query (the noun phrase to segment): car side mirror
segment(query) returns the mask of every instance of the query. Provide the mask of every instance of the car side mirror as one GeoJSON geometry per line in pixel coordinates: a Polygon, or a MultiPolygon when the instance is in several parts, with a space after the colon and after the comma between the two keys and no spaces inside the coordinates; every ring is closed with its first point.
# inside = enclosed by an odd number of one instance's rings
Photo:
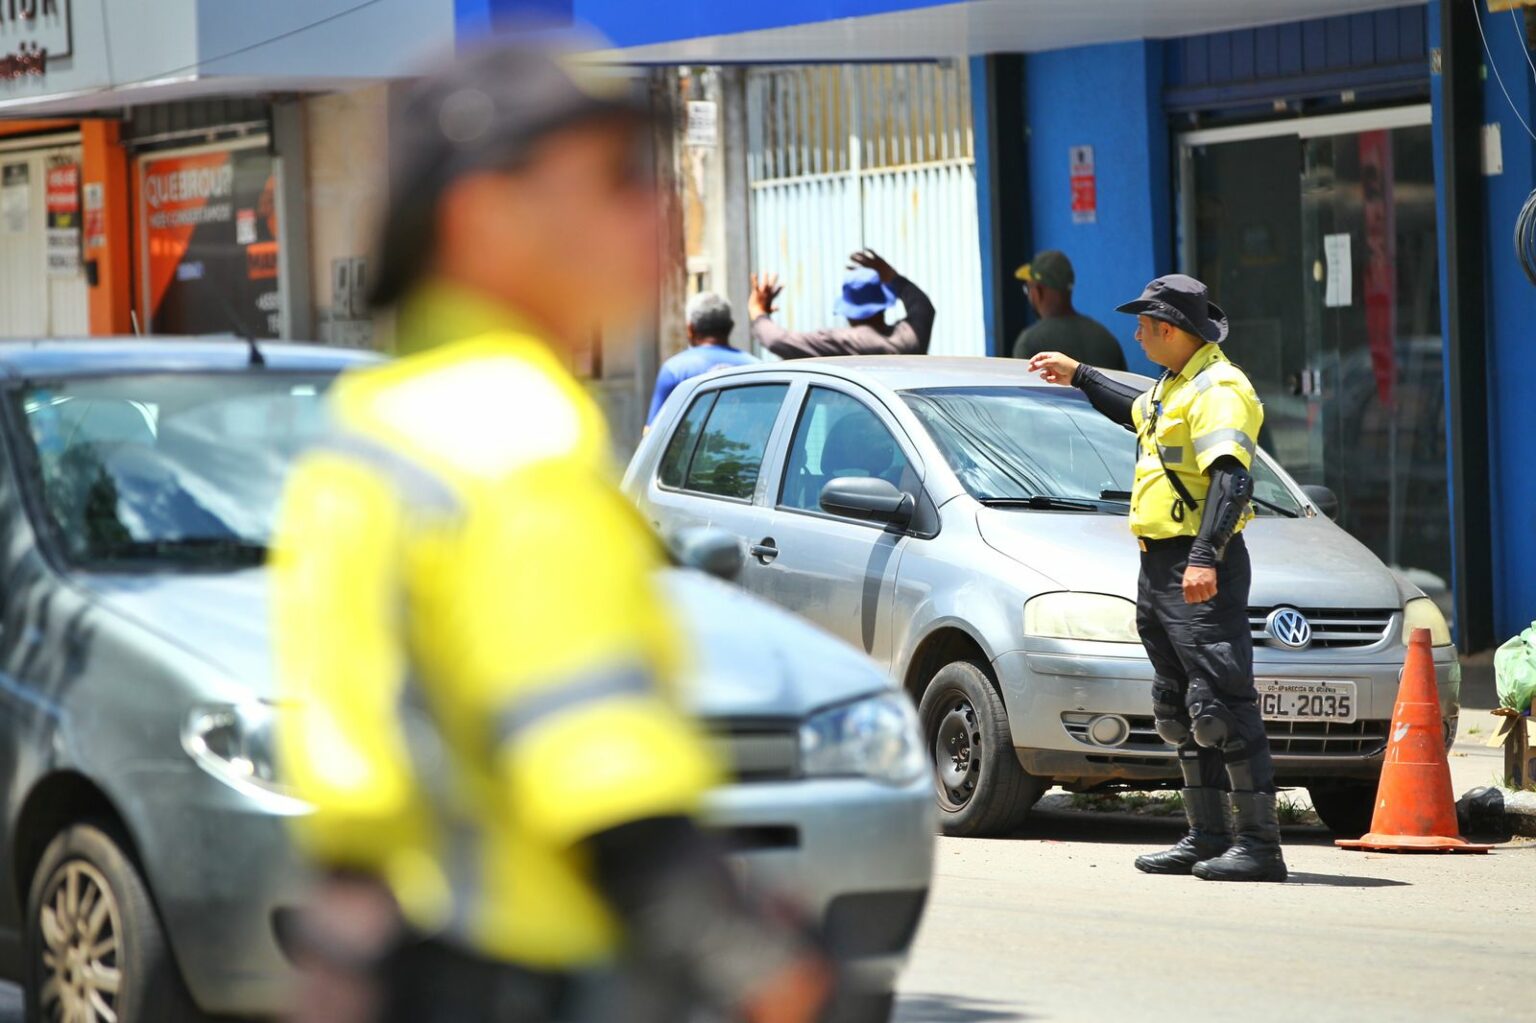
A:
{"type": "Polygon", "coordinates": [[[911,521],[915,510],[915,502],[912,496],[903,492],[886,480],[872,477],[844,477],[831,480],[822,487],[819,499],[820,507],[830,514],[900,526],[905,526],[911,521]]]}
{"type": "Polygon", "coordinates": [[[1332,520],[1337,521],[1340,513],[1340,503],[1336,494],[1326,486],[1313,484],[1302,486],[1303,492],[1322,514],[1332,520]]]}
{"type": "Polygon", "coordinates": [[[712,527],[687,527],[672,533],[668,546],[676,564],[682,567],[691,568],[725,581],[733,581],[738,578],[745,563],[745,556],[740,539],[730,532],[712,527]]]}

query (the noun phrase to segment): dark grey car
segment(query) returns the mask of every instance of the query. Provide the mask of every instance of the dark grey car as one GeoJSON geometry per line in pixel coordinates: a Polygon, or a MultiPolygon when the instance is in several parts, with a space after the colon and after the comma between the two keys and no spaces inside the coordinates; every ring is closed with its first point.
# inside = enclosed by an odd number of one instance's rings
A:
{"type": "MultiPolygon", "coordinates": [[[[660,530],[707,526],[734,532],[751,550],[741,585],[809,618],[875,658],[918,702],[938,780],[937,799],[947,831],[967,835],[1003,833],[1018,823],[1046,787],[1167,786],[1179,778],[1174,751],[1157,736],[1150,715],[1152,673],[1134,626],[1138,554],[1127,524],[1135,438],[1094,411],[1078,391],[1044,385],[1019,360],[865,356],[740,367],[689,381],[675,391],[630,463],[625,489],[660,530]]],[[[1245,531],[1255,570],[1250,609],[1259,693],[1282,785],[1306,785],[1323,820],[1342,833],[1368,826],[1410,627],[1431,629],[1447,736],[1455,736],[1460,675],[1447,623],[1433,601],[1323,514],[1332,495],[1302,489],[1262,451],[1253,467],[1260,515],[1245,531]]]]}
{"type": "MultiPolygon", "coordinates": [[[[324,425],[323,394],[339,372],[376,357],[310,346],[261,345],[259,364],[245,343],[225,341],[0,344],[0,822],[0,976],[25,983],[31,1020],[79,1023],[178,1023],[211,1013],[260,1017],[281,1008],[288,979],[279,926],[302,899],[306,873],[289,848],[286,819],[309,808],[285,792],[273,764],[273,735],[280,719],[269,651],[265,549],[287,468],[324,425]]],[[[868,996],[858,1020],[883,1020],[928,894],[934,845],[930,782],[911,704],[871,662],[801,621],[700,573],[674,570],[661,580],[688,631],[693,706],[737,776],[709,797],[710,820],[731,841],[745,876],[792,899],[826,930],[868,996]]]]}

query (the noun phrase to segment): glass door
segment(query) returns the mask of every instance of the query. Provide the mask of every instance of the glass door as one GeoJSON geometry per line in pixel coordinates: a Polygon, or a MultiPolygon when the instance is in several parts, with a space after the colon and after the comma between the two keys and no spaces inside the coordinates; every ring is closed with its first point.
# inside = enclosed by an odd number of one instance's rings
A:
{"type": "Polygon", "coordinates": [[[1389,111],[1375,128],[1367,115],[1351,115],[1347,130],[1328,131],[1328,120],[1288,122],[1274,127],[1287,134],[1223,139],[1219,131],[1185,137],[1182,205],[1187,269],[1208,284],[1233,323],[1226,351],[1249,374],[1266,405],[1262,443],[1300,482],[1326,484],[1340,497],[1340,524],[1390,565],[1405,572],[1450,611],[1450,539],[1431,128],[1389,111]]]}
{"type": "Polygon", "coordinates": [[[1418,126],[1303,139],[1301,192],[1307,333],[1319,339],[1316,365],[1308,367],[1319,395],[1318,410],[1325,459],[1320,480],[1340,495],[1342,524],[1391,566],[1404,570],[1431,595],[1449,597],[1450,547],[1441,321],[1431,128],[1418,126]]]}

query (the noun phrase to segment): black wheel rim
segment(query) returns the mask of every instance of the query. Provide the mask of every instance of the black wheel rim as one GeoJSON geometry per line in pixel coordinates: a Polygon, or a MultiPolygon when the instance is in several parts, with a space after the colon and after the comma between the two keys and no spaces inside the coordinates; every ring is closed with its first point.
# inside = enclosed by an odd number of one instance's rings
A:
{"type": "Polygon", "coordinates": [[[50,877],[38,912],[42,938],[41,985],[38,998],[43,1019],[60,1023],[115,1023],[118,1019],[118,996],[122,981],[120,944],[123,931],[119,906],[108,881],[93,865],[82,860],[70,860],[60,865],[50,877]]]}
{"type": "Polygon", "coordinates": [[[964,808],[974,795],[981,774],[982,740],[976,710],[962,693],[950,691],[938,705],[931,719],[930,738],[940,805],[947,810],[956,811],[964,808]]]}

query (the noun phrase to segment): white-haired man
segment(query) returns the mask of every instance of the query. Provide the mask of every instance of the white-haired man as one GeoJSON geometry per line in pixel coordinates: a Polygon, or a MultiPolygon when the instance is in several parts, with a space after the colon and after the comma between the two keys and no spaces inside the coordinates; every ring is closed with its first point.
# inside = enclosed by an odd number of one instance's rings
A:
{"type": "Polygon", "coordinates": [[[686,307],[686,327],[690,347],[668,358],[660,368],[646,423],[648,429],[675,388],[686,380],[726,367],[756,362],[756,357],[733,347],[729,339],[734,326],[733,312],[729,302],[715,292],[701,292],[690,299],[686,307]]]}

